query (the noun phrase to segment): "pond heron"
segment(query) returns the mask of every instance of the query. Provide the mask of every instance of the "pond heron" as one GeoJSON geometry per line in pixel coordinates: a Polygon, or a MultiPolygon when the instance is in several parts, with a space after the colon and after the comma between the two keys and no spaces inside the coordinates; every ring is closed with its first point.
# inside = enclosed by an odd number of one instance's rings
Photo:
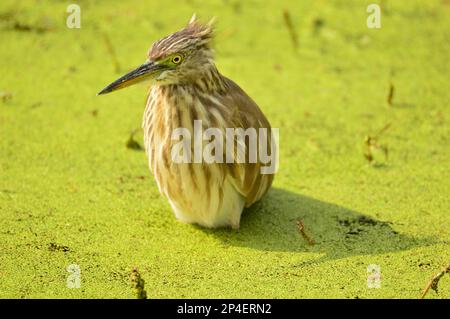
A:
{"type": "MultiPolygon", "coordinates": [[[[256,160],[251,161],[251,144],[256,146],[259,155],[262,147],[261,138],[264,134],[268,145],[268,153],[274,154],[272,130],[268,121],[256,103],[233,81],[220,74],[214,62],[211,41],[213,37],[213,22],[201,24],[194,15],[183,29],[157,41],[152,45],[145,63],[107,86],[98,94],[103,94],[123,88],[139,82],[149,81],[150,87],[143,119],[144,142],[150,168],[154,175],[160,193],[166,196],[177,218],[182,221],[197,224],[208,228],[225,227],[239,228],[242,211],[263,197],[272,184],[274,172],[261,173],[265,164],[260,155],[256,160]],[[179,137],[194,136],[196,124],[207,135],[210,128],[214,128],[225,137],[230,137],[228,129],[234,128],[244,130],[244,136],[234,135],[231,142],[215,141],[208,144],[208,140],[195,138],[193,143],[174,139],[174,132],[181,127],[186,134],[179,137]],[[200,145],[205,153],[209,149],[216,161],[199,160],[196,147],[200,145]],[[182,157],[185,161],[174,161],[174,151],[181,144],[185,147],[182,157]],[[258,140],[254,141],[255,136],[250,134],[249,128],[255,130],[258,140]]],[[[209,134],[218,140],[219,134],[209,134]]]]}

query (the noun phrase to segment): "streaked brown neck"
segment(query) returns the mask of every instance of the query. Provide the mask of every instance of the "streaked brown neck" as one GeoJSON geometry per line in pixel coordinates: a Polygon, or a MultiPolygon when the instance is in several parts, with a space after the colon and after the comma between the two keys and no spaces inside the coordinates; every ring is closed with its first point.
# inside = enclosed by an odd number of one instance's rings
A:
{"type": "Polygon", "coordinates": [[[222,76],[216,67],[213,63],[209,63],[202,68],[202,69],[192,73],[192,76],[187,76],[178,83],[168,85],[171,87],[168,89],[176,89],[177,87],[181,87],[185,90],[190,91],[194,90],[196,93],[209,94],[219,94],[225,91],[225,83],[222,76]]]}

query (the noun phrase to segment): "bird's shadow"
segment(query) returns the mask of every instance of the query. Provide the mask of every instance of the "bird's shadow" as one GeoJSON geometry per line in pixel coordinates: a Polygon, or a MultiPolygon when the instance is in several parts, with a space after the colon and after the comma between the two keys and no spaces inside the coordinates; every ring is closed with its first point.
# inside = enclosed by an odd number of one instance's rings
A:
{"type": "Polygon", "coordinates": [[[432,238],[416,238],[409,235],[403,234],[396,230],[396,225],[388,221],[382,221],[343,207],[281,189],[273,187],[265,198],[248,209],[243,214],[239,231],[231,231],[226,229],[210,230],[202,228],[203,231],[217,238],[225,245],[245,247],[266,251],[293,252],[312,252],[319,253],[323,256],[313,262],[318,262],[349,257],[349,256],[378,254],[406,250],[415,247],[431,245],[437,241],[432,238]],[[302,235],[297,222],[298,220],[302,221],[306,235],[313,243],[302,235]]]}

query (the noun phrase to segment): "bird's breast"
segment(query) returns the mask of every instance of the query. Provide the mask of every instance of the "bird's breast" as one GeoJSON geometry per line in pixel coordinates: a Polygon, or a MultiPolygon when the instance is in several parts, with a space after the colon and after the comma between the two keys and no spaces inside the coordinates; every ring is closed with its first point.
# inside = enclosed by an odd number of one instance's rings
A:
{"type": "Polygon", "coordinates": [[[200,94],[193,94],[187,88],[169,86],[161,87],[156,86],[152,88],[149,94],[143,120],[144,140],[150,168],[154,175],[160,192],[167,197],[178,217],[187,221],[214,227],[221,223],[225,225],[230,224],[230,220],[224,220],[236,213],[224,212],[224,207],[234,203],[228,210],[239,212],[239,217],[245,202],[242,196],[233,188],[230,182],[226,177],[226,164],[220,163],[196,163],[192,161],[184,163],[174,162],[172,155],[173,147],[181,141],[173,139],[173,132],[179,128],[190,133],[189,147],[192,156],[195,152],[194,146],[195,140],[194,121],[201,121],[202,131],[213,126],[220,129],[226,129],[225,111],[222,112],[220,105],[210,106],[215,103],[209,98],[200,94]]]}

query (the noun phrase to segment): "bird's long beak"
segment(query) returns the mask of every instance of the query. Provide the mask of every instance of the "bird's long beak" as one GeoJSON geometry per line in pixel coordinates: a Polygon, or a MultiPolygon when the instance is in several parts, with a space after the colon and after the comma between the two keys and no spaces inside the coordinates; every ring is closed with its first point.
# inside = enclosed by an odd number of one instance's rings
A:
{"type": "Polygon", "coordinates": [[[158,73],[166,67],[164,65],[156,64],[152,61],[148,61],[143,64],[134,70],[126,74],[110,84],[98,93],[97,95],[105,94],[116,90],[121,89],[154,77],[158,73]]]}

